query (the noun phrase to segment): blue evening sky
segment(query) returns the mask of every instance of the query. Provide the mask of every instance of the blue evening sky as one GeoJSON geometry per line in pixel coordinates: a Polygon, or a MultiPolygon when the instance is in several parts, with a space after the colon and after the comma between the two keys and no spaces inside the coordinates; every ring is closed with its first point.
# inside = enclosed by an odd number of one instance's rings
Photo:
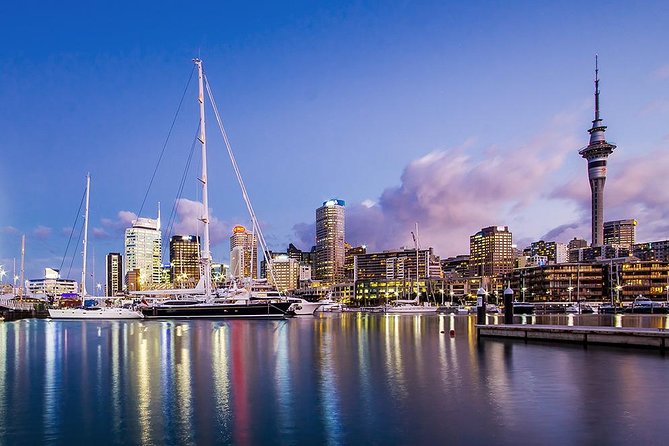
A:
{"type": "MultiPolygon", "coordinates": [[[[610,158],[608,189],[615,178],[625,178],[641,189],[648,176],[623,172],[630,166],[662,165],[669,128],[669,2],[434,1],[148,2],[23,2],[0,3],[0,264],[11,270],[11,259],[20,257],[20,234],[27,234],[27,277],[41,277],[44,266],[59,267],[89,171],[92,177],[90,249],[95,252],[96,281],[103,281],[104,253],[123,250],[121,210],[137,213],[197,54],[202,58],[257,213],[272,248],[284,249],[291,240],[306,250],[316,208],[329,197],[346,199],[352,220],[351,243],[370,243],[379,249],[396,247],[409,242],[407,223],[414,217],[426,229],[421,238],[443,256],[468,252],[468,236],[486,225],[509,224],[517,241],[532,241],[565,224],[589,239],[586,165],[576,152],[587,143],[587,128],[591,125],[594,53],[600,56],[603,119],[618,149],[610,158]],[[378,224],[398,227],[383,238],[354,225],[356,221],[378,224]],[[476,197],[491,204],[489,215],[481,215],[476,197]],[[375,218],[368,216],[362,203],[375,203],[375,218]],[[418,202],[423,203],[413,216],[401,211],[418,202]],[[505,157],[523,149],[512,165],[505,157]],[[513,189],[524,177],[533,184],[513,189]],[[555,159],[540,152],[558,150],[555,159]],[[543,162],[552,166],[544,171],[536,167],[543,162]],[[456,154],[467,162],[453,163],[456,154]]],[[[164,223],[170,213],[197,126],[196,83],[193,79],[141,216],[154,217],[160,200],[164,223]]],[[[249,221],[213,116],[208,113],[210,205],[219,225],[213,249],[215,260],[228,260],[227,231],[235,224],[249,221]]],[[[661,224],[667,201],[640,203],[638,196],[630,195],[613,203],[607,219],[640,216],[639,239],[669,238],[661,224]]],[[[182,197],[197,201],[199,155],[190,170],[182,197]]],[[[194,216],[181,209],[182,228],[194,216]]]]}

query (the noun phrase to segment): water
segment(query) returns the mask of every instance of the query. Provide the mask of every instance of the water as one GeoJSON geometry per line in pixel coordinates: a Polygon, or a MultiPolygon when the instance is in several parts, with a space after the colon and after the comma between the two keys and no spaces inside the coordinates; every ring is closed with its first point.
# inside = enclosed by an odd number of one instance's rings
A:
{"type": "MultiPolygon", "coordinates": [[[[526,344],[521,341],[475,340],[474,317],[450,316],[371,315],[350,313],[276,321],[70,321],[27,320],[0,323],[0,444],[166,444],[409,444],[630,444],[666,444],[669,426],[666,422],[666,404],[669,399],[667,359],[658,351],[555,344],[526,344]]],[[[617,325],[664,327],[668,316],[624,316],[550,316],[525,318],[525,322],[617,325]]]]}

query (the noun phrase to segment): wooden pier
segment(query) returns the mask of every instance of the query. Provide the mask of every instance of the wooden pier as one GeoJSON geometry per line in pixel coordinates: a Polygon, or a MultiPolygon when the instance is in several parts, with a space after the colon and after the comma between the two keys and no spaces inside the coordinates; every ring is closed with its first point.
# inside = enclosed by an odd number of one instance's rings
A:
{"type": "Polygon", "coordinates": [[[570,343],[576,343],[586,345],[592,344],[625,347],[637,347],[658,349],[664,352],[669,346],[669,330],[646,328],[626,328],[552,325],[515,325],[476,325],[477,333],[480,338],[488,337],[495,338],[510,338],[528,341],[544,341],[570,343]]]}

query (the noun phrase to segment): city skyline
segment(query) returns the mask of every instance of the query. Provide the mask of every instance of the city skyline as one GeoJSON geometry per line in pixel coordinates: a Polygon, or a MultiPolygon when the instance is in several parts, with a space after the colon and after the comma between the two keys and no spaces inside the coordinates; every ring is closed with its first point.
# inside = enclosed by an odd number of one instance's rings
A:
{"type": "MultiPolygon", "coordinates": [[[[669,238],[666,204],[669,189],[662,170],[668,163],[666,119],[669,112],[669,62],[656,56],[668,33],[659,26],[668,8],[658,2],[638,11],[628,5],[603,8],[603,18],[623,26],[638,39],[599,35],[584,25],[589,14],[574,4],[538,8],[475,6],[426,4],[421,8],[344,7],[343,12],[303,5],[273,20],[235,9],[241,22],[228,34],[209,31],[189,39],[186,33],[164,43],[133,28],[128,35],[104,40],[88,23],[79,34],[56,28],[52,42],[40,41],[38,26],[48,23],[23,11],[37,32],[15,49],[1,48],[0,94],[7,105],[0,114],[0,128],[6,136],[0,175],[0,261],[7,270],[20,255],[20,234],[27,234],[27,278],[38,277],[45,266],[58,267],[68,238],[63,229],[71,225],[87,171],[91,171],[91,243],[98,272],[103,271],[105,253],[122,251],[122,232],[139,212],[145,193],[148,197],[140,217],[152,217],[155,202],[162,201],[169,212],[195,128],[192,119],[179,119],[154,186],[146,193],[147,185],[190,71],[189,60],[200,50],[271,249],[293,242],[302,250],[313,246],[313,208],[334,195],[347,201],[347,242],[377,250],[411,246],[410,231],[418,220],[423,243],[443,257],[466,253],[469,236],[487,225],[508,225],[518,245],[541,239],[565,242],[575,236],[589,238],[589,190],[578,149],[586,146],[591,119],[594,53],[600,53],[601,107],[608,129],[607,136],[619,146],[607,176],[605,220],[637,219],[639,242],[669,238]],[[341,163],[340,175],[319,184],[320,172],[333,163],[341,163]],[[499,36],[503,45],[488,49],[485,43],[499,36]],[[554,28],[563,16],[570,16],[567,26],[554,28]],[[292,189],[297,174],[301,179],[298,194],[292,189]],[[390,26],[397,31],[391,36],[383,31],[390,26]],[[308,33],[310,44],[299,43],[308,33]],[[90,34],[90,43],[78,38],[90,34]]],[[[226,261],[228,231],[236,224],[250,225],[230,173],[210,178],[214,259],[226,261]]],[[[197,234],[198,207],[193,167],[175,219],[173,234],[197,234]]],[[[216,171],[230,171],[212,127],[209,136],[216,171]]],[[[194,110],[192,82],[180,117],[194,110]]],[[[17,28],[9,22],[2,32],[6,42],[17,28]]],[[[225,16],[226,8],[212,8],[212,19],[225,16]]],[[[169,29],[156,23],[157,36],[169,29]]]]}

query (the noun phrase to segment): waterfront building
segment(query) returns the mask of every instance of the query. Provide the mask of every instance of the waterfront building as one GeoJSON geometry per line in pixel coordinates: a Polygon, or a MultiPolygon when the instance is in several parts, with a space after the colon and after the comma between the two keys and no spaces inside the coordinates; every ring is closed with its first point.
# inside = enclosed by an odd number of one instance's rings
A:
{"type": "Polygon", "coordinates": [[[487,279],[495,278],[508,273],[513,269],[514,263],[514,257],[512,247],[512,235],[507,226],[492,226],[483,229],[470,237],[470,246],[469,269],[470,275],[487,279]]]}
{"type": "Polygon", "coordinates": [[[446,258],[441,260],[441,268],[444,276],[455,277],[465,277],[469,275],[469,255],[458,255],[458,256],[446,258]]]}
{"type": "Polygon", "coordinates": [[[259,275],[258,272],[258,258],[257,239],[254,233],[250,232],[244,226],[238,225],[233,228],[233,233],[230,238],[231,272],[232,276],[236,278],[247,278],[251,277],[257,279],[259,275]]]}
{"type": "Polygon", "coordinates": [[[50,297],[55,297],[66,294],[78,293],[78,283],[74,280],[60,278],[60,274],[58,269],[50,268],[45,268],[45,273],[43,278],[37,279],[31,279],[27,281],[27,287],[30,294],[44,294],[50,297]]]}
{"type": "Polygon", "coordinates": [[[638,222],[634,219],[623,220],[609,221],[604,223],[603,232],[604,244],[609,245],[615,245],[628,248],[630,250],[632,250],[635,244],[636,228],[638,222]]]}
{"type": "Polygon", "coordinates": [[[354,281],[354,262],[355,256],[367,253],[366,252],[366,246],[362,245],[357,247],[353,247],[346,242],[345,261],[344,265],[345,277],[347,281],[354,281]]]}
{"type": "Polygon", "coordinates": [[[569,250],[582,248],[588,246],[588,244],[586,240],[575,237],[567,244],[567,249],[569,250]]]}
{"type": "Polygon", "coordinates": [[[580,150],[579,154],[588,161],[588,174],[591,191],[592,239],[591,246],[596,247],[601,246],[604,242],[603,226],[604,206],[604,188],[607,170],[607,159],[617,146],[607,142],[604,135],[607,127],[603,125],[603,121],[600,117],[599,98],[599,86],[598,67],[596,62],[595,77],[595,114],[592,126],[588,131],[590,135],[590,140],[588,146],[580,150]]]}
{"type": "Polygon", "coordinates": [[[650,260],[669,261],[669,240],[663,240],[661,241],[657,241],[635,244],[633,248],[633,255],[641,260],[650,260]]]}
{"type": "Polygon", "coordinates": [[[169,253],[169,257],[171,269],[170,273],[171,280],[175,287],[182,288],[192,288],[196,286],[200,278],[201,273],[200,250],[200,237],[192,235],[175,235],[170,238],[169,253]]]}
{"type": "Polygon", "coordinates": [[[355,301],[369,303],[370,301],[403,298],[415,299],[417,290],[423,297],[429,292],[428,285],[428,279],[442,280],[441,264],[438,257],[433,254],[432,248],[422,250],[406,249],[354,255],[354,269],[353,273],[355,289],[355,301]]]}
{"type": "Polygon", "coordinates": [[[107,253],[105,262],[106,266],[105,277],[106,277],[105,294],[108,296],[115,296],[123,291],[123,270],[122,257],[120,253],[107,253]]]}
{"type": "Polygon", "coordinates": [[[613,268],[610,286],[610,293],[619,301],[632,301],[639,295],[655,300],[660,300],[669,302],[669,263],[665,261],[626,261],[618,265],[609,264],[609,268],[613,268]]]}
{"type": "Polygon", "coordinates": [[[268,283],[275,286],[279,291],[283,292],[297,288],[300,275],[300,266],[299,261],[289,257],[287,254],[281,254],[272,257],[270,261],[270,265],[272,269],[272,273],[267,273],[267,279],[268,283]]]}
{"type": "Polygon", "coordinates": [[[515,269],[506,277],[515,294],[514,298],[520,301],[561,301],[565,302],[581,300],[600,301],[608,294],[604,287],[604,265],[597,263],[561,263],[515,269]]]}
{"type": "Polygon", "coordinates": [[[330,284],[343,282],[345,275],[344,269],[345,257],[345,201],[337,199],[331,199],[323,203],[323,205],[316,210],[316,261],[315,278],[330,284]]]}
{"type": "MultiPolygon", "coordinates": [[[[144,286],[153,283],[160,283],[161,276],[162,243],[161,239],[160,212],[159,210],[157,219],[143,218],[138,218],[132,222],[132,227],[125,229],[125,258],[124,271],[126,275],[133,270],[139,270],[139,282],[144,286]]],[[[125,286],[129,289],[127,281],[125,286]]]]}

